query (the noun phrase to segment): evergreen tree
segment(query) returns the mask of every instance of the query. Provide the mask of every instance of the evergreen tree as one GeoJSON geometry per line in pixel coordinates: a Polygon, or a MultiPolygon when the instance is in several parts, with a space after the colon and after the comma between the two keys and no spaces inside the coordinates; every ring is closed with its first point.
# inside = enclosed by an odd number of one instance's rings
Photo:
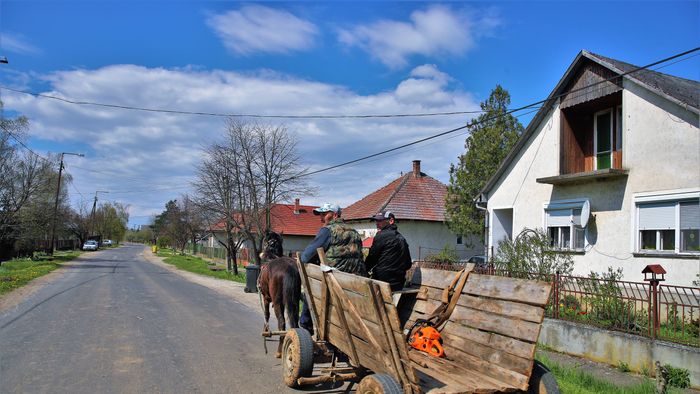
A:
{"type": "Polygon", "coordinates": [[[506,114],[510,99],[509,92],[498,85],[492,91],[488,99],[480,104],[483,113],[468,124],[470,133],[465,142],[466,152],[459,157],[459,164],[450,166],[450,180],[446,204],[448,225],[456,233],[466,235],[477,235],[482,233],[483,227],[483,215],[477,210],[473,201],[510,151],[524,130],[522,125],[512,114],[506,114]]]}

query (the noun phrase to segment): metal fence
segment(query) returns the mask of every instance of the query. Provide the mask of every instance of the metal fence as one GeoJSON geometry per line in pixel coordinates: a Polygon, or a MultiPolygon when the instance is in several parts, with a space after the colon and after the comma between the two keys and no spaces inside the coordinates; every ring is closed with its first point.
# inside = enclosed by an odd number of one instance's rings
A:
{"type": "MultiPolygon", "coordinates": [[[[607,329],[694,346],[700,346],[699,336],[700,326],[700,288],[648,282],[615,281],[598,278],[544,274],[528,272],[510,272],[496,269],[492,266],[476,267],[475,272],[482,274],[516,277],[547,281],[552,283],[552,293],[546,311],[547,317],[592,325],[607,329]]],[[[465,267],[464,263],[456,263],[415,262],[413,266],[457,271],[465,267]]]]}
{"type": "MultiPolygon", "coordinates": [[[[198,245],[194,249],[191,243],[186,246],[186,251],[191,254],[198,255],[214,260],[226,261],[227,252],[225,248],[215,247],[210,247],[198,245]]],[[[243,249],[238,251],[237,256],[237,261],[239,265],[249,262],[249,256],[247,250],[243,249]]]]}

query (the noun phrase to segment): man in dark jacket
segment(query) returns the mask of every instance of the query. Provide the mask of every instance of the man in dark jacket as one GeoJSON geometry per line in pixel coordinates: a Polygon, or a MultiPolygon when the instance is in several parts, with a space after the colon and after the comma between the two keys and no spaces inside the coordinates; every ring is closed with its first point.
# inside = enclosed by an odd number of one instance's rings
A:
{"type": "Polygon", "coordinates": [[[397,291],[402,289],[406,280],[406,271],[411,268],[412,262],[408,244],[405,239],[398,231],[395,222],[395,215],[391,212],[385,211],[377,214],[372,219],[376,221],[378,232],[374,239],[365,262],[366,269],[370,272],[370,277],[382,281],[389,283],[392,291],[397,291]]]}

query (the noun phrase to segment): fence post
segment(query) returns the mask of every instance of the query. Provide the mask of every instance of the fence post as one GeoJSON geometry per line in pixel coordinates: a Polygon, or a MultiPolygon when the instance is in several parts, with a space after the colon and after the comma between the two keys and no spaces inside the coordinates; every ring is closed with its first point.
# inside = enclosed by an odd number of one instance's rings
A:
{"type": "Polygon", "coordinates": [[[657,338],[660,325],[659,318],[659,302],[658,297],[659,299],[658,287],[659,281],[651,281],[653,292],[653,338],[657,338]]]}
{"type": "Polygon", "coordinates": [[[559,295],[560,287],[560,272],[557,270],[554,277],[553,286],[554,287],[553,291],[554,295],[553,304],[553,313],[555,319],[559,319],[559,315],[560,293],[559,295]]]}

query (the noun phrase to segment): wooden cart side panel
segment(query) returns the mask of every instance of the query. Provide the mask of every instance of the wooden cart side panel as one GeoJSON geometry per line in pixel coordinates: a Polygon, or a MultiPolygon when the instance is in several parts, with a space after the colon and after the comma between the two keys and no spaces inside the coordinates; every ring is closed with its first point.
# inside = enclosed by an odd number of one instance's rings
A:
{"type": "Polygon", "coordinates": [[[551,289],[551,284],[546,282],[488,275],[472,274],[469,278],[462,293],[504,300],[519,302],[544,307],[548,302],[551,289]]]}

